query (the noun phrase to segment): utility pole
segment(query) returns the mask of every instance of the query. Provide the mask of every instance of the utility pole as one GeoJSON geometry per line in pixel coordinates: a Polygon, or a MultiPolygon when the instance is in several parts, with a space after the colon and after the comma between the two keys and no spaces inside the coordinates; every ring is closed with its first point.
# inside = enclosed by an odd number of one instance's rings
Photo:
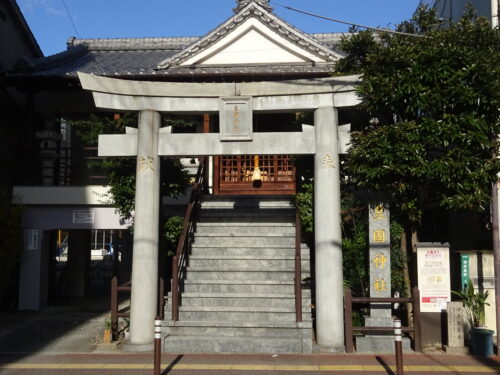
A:
{"type": "MultiPolygon", "coordinates": [[[[498,174],[497,179],[493,185],[492,190],[492,225],[493,247],[494,264],[495,284],[495,294],[496,316],[496,326],[497,348],[497,354],[500,353],[500,249],[499,226],[500,219],[499,206],[499,176],[498,174]]],[[[491,0],[491,21],[493,29],[499,27],[498,18],[498,0],[491,0]]]]}
{"type": "Polygon", "coordinates": [[[500,351],[500,257],[499,222],[499,212],[498,197],[499,193],[498,189],[499,185],[498,181],[492,185],[492,224],[493,244],[493,248],[495,280],[495,295],[496,315],[497,349],[497,355],[500,351]]]}
{"type": "Polygon", "coordinates": [[[492,27],[494,28],[499,26],[498,12],[498,8],[499,4],[498,5],[498,0],[491,0],[491,15],[492,27]]]}

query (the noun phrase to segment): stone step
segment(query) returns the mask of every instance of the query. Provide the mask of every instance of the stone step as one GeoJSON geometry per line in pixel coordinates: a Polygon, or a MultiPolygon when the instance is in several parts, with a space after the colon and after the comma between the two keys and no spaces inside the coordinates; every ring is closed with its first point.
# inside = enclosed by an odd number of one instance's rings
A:
{"type": "Polygon", "coordinates": [[[202,200],[201,205],[202,209],[233,209],[238,210],[243,208],[264,209],[295,209],[295,207],[289,198],[259,197],[239,197],[235,198],[229,197],[211,197],[207,199],[207,196],[202,200]]]}
{"type": "MultiPolygon", "coordinates": [[[[183,293],[183,297],[196,298],[250,298],[248,299],[257,298],[281,298],[285,299],[290,298],[294,298],[294,293],[243,293],[233,292],[229,293],[223,292],[212,292],[208,293],[198,292],[187,292],[183,293]]],[[[302,293],[303,300],[304,299],[310,298],[310,291],[303,288],[302,293]]],[[[170,297],[172,292],[168,292],[168,300],[170,297]]]]}
{"type": "Polygon", "coordinates": [[[195,236],[229,236],[233,237],[246,236],[258,237],[269,236],[295,236],[295,226],[269,226],[265,224],[249,226],[236,226],[229,223],[225,225],[205,225],[203,226],[197,225],[195,236]]]}
{"type": "Polygon", "coordinates": [[[276,208],[260,209],[246,207],[239,209],[225,209],[209,208],[201,209],[198,216],[198,222],[215,222],[219,221],[240,222],[288,222],[295,223],[295,209],[276,208]]]}
{"type": "Polygon", "coordinates": [[[211,247],[265,247],[269,248],[274,247],[295,247],[295,236],[270,236],[264,237],[242,236],[235,237],[231,236],[204,236],[196,235],[194,240],[193,245],[198,247],[202,246],[211,247]]]}
{"type": "MultiPolygon", "coordinates": [[[[274,250],[281,250],[276,248],[267,249],[257,248],[258,252],[256,251],[251,254],[247,252],[237,252],[234,250],[241,250],[237,248],[217,248],[207,251],[206,248],[197,248],[190,254],[190,259],[208,259],[231,260],[239,260],[243,261],[252,260],[294,260],[295,256],[295,249],[283,249],[283,251],[276,251],[274,250]]],[[[301,260],[309,260],[310,256],[309,251],[301,250],[301,260]]]]}
{"type": "Polygon", "coordinates": [[[163,330],[167,327],[214,327],[229,328],[233,327],[238,328],[280,328],[285,329],[292,328],[307,329],[312,328],[312,321],[293,322],[277,321],[230,321],[232,322],[226,321],[175,321],[166,319],[162,321],[163,330]]]}
{"type": "Polygon", "coordinates": [[[186,336],[217,336],[240,337],[246,337],[301,338],[305,336],[311,336],[312,332],[312,321],[298,323],[294,322],[238,322],[216,321],[207,322],[205,321],[165,321],[162,331],[165,335],[186,336]]]}
{"type": "MultiPolygon", "coordinates": [[[[294,270],[284,271],[281,269],[273,269],[269,268],[264,271],[259,269],[225,270],[221,269],[201,268],[189,267],[187,271],[187,280],[198,280],[202,279],[211,280],[252,280],[256,281],[261,280],[285,280],[293,281],[295,273],[294,270]]],[[[308,272],[302,272],[301,278],[303,279],[310,276],[308,272]]]]}
{"type": "MultiPolygon", "coordinates": [[[[248,248],[238,247],[203,247],[193,246],[190,258],[194,256],[209,257],[224,259],[271,259],[275,258],[280,259],[294,259],[295,255],[295,249],[291,247],[280,248],[246,247],[248,248]]],[[[303,249],[301,251],[301,255],[302,259],[310,259],[310,254],[309,249],[303,249]]]]}
{"type": "MultiPolygon", "coordinates": [[[[269,293],[294,293],[294,284],[293,280],[289,281],[284,281],[246,280],[236,280],[232,279],[228,280],[212,280],[201,279],[197,280],[184,280],[181,284],[182,292],[205,293],[269,293]]],[[[305,297],[310,298],[310,291],[303,289],[303,293],[305,297]]]]}
{"type": "Polygon", "coordinates": [[[270,354],[293,353],[312,353],[312,338],[301,339],[293,338],[276,338],[254,337],[237,337],[215,336],[176,336],[174,335],[165,337],[163,344],[163,351],[173,353],[261,353],[270,354]]]}
{"type": "MultiPolygon", "coordinates": [[[[260,246],[256,247],[254,246],[240,247],[228,246],[224,247],[204,246],[200,246],[193,243],[191,247],[193,251],[200,251],[208,253],[215,254],[219,252],[226,255],[231,256],[232,254],[237,255],[251,255],[255,254],[256,256],[268,254],[268,255],[279,254],[286,254],[289,252],[295,253],[295,243],[293,246],[275,247],[270,247],[268,248],[260,246]]],[[[301,254],[309,254],[311,249],[305,244],[301,244],[301,254]]]]}
{"type": "Polygon", "coordinates": [[[252,217],[244,217],[245,221],[239,222],[229,218],[225,221],[224,218],[213,218],[215,219],[219,219],[221,220],[207,221],[198,221],[196,224],[197,228],[207,227],[212,228],[217,228],[226,226],[237,227],[263,227],[261,226],[270,227],[291,227],[295,228],[295,221],[287,220],[289,221],[283,221],[282,218],[277,217],[273,218],[271,217],[267,220],[262,219],[248,220],[252,217]]]}
{"type": "MultiPolygon", "coordinates": [[[[179,321],[186,321],[248,321],[257,322],[262,321],[281,322],[296,322],[295,307],[258,307],[247,306],[243,307],[233,306],[179,306],[179,321]]],[[[311,320],[311,308],[308,306],[302,309],[303,320],[307,321],[311,320]]],[[[171,305],[166,305],[166,312],[171,311],[171,305]]]]}
{"type": "MultiPolygon", "coordinates": [[[[284,271],[295,270],[295,259],[261,259],[249,258],[243,259],[239,258],[235,259],[229,259],[211,258],[203,256],[190,256],[190,267],[201,268],[212,268],[221,269],[226,271],[259,269],[264,271],[268,269],[276,269],[284,271]]],[[[308,259],[301,260],[302,269],[304,272],[309,271],[310,263],[308,259]]]]}
{"type": "MultiPolygon", "coordinates": [[[[181,296],[181,303],[183,307],[194,306],[214,306],[252,307],[279,307],[294,308],[295,304],[295,295],[263,294],[240,294],[218,293],[208,293],[204,294],[200,293],[194,293],[184,292],[181,296]]],[[[303,308],[310,308],[310,299],[305,297],[304,293],[302,300],[303,308]]],[[[167,299],[170,301],[170,294],[167,299]]]]}

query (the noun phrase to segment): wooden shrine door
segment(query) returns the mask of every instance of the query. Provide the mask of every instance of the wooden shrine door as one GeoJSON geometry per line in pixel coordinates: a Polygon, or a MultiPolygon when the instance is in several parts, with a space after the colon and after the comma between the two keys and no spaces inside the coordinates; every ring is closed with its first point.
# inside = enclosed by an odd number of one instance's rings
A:
{"type": "Polygon", "coordinates": [[[221,195],[254,194],[269,194],[292,195],[296,193],[295,168],[288,155],[259,155],[259,166],[261,173],[261,182],[256,182],[252,181],[252,175],[254,168],[254,155],[243,155],[239,156],[222,156],[214,158],[214,193],[221,195]]]}

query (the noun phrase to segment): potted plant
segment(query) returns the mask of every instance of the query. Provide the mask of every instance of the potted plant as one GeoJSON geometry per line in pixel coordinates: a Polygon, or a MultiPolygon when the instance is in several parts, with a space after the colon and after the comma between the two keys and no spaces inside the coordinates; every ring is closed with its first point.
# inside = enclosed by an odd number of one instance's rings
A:
{"type": "Polygon", "coordinates": [[[111,343],[112,333],[111,334],[112,324],[111,318],[109,315],[104,318],[104,328],[103,341],[106,345],[107,344],[111,343]]]}
{"type": "Polygon", "coordinates": [[[494,332],[485,327],[485,306],[489,306],[487,299],[489,294],[488,291],[482,292],[475,292],[471,279],[466,283],[461,291],[453,291],[452,293],[458,296],[464,304],[466,317],[471,326],[471,337],[473,354],[483,356],[488,356],[493,354],[493,346],[492,337],[494,332]]]}

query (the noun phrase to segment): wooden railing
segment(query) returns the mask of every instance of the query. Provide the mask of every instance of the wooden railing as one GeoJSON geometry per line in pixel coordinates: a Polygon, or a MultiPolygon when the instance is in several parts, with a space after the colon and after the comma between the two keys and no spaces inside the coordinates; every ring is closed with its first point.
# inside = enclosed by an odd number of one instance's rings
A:
{"type": "Polygon", "coordinates": [[[381,298],[359,297],[352,297],[352,293],[349,288],[345,290],[344,297],[345,344],[347,353],[351,353],[354,351],[353,338],[353,332],[393,332],[395,327],[353,327],[352,320],[352,305],[356,303],[358,304],[371,303],[411,303],[413,308],[413,327],[408,326],[404,327],[401,327],[403,332],[408,332],[413,333],[414,345],[415,351],[422,352],[421,318],[420,313],[420,294],[417,288],[413,288],[411,298],[381,298]]]}
{"type": "Polygon", "coordinates": [[[199,208],[199,199],[207,181],[206,178],[206,157],[204,158],[200,158],[200,162],[195,181],[193,185],[189,202],[184,219],[183,225],[183,229],[180,236],[177,248],[176,253],[172,260],[172,320],[176,322],[179,318],[179,286],[182,275],[189,263],[189,250],[194,231],[193,220],[199,208]]]}
{"type": "Polygon", "coordinates": [[[294,281],[295,297],[296,322],[302,322],[302,284],[301,255],[301,223],[299,214],[297,209],[295,224],[296,228],[295,249],[295,277],[294,281]]]}

